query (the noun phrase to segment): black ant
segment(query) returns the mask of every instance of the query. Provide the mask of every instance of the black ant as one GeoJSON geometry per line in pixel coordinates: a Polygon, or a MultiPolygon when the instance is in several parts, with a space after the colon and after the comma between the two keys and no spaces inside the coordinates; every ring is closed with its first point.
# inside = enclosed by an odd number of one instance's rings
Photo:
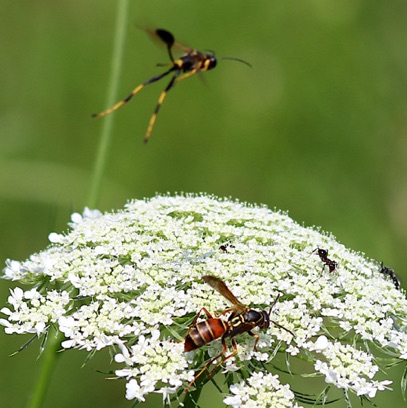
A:
{"type": "Polygon", "coordinates": [[[227,253],[228,253],[228,248],[235,248],[235,246],[229,243],[224,244],[220,245],[219,249],[224,252],[227,253]]]}
{"type": "Polygon", "coordinates": [[[329,271],[331,272],[335,271],[338,265],[339,264],[335,261],[328,258],[328,250],[323,249],[319,248],[316,248],[316,249],[312,251],[312,253],[317,252],[317,253],[321,260],[324,264],[324,269],[325,265],[329,267],[329,271]]]}
{"type": "Polygon", "coordinates": [[[393,283],[396,289],[399,290],[400,288],[400,282],[394,270],[383,265],[383,261],[381,264],[381,266],[379,272],[389,277],[393,283]]]}

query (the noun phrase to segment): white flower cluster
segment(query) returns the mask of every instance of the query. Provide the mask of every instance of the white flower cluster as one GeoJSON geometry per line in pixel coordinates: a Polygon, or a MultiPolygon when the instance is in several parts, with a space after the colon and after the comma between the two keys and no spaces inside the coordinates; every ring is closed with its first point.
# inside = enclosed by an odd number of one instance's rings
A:
{"type": "Polygon", "coordinates": [[[385,380],[381,382],[377,381],[370,381],[380,368],[372,363],[373,356],[363,351],[355,349],[351,344],[344,345],[338,342],[333,343],[329,342],[326,336],[320,336],[314,345],[309,346],[309,350],[314,350],[320,353],[326,358],[328,362],[317,360],[315,364],[316,371],[325,375],[325,382],[333,384],[339,388],[347,390],[353,390],[358,396],[367,395],[372,399],[376,394],[377,390],[384,390],[392,381],[385,380]]]}
{"type": "Polygon", "coordinates": [[[51,323],[56,323],[61,316],[65,314],[71,299],[68,292],[64,291],[58,292],[54,290],[47,292],[44,296],[40,294],[36,288],[24,292],[22,289],[18,287],[10,291],[11,293],[8,299],[8,303],[13,307],[13,311],[6,307],[1,309],[1,313],[7,315],[8,319],[0,319],[0,324],[5,326],[5,333],[10,334],[15,333],[19,334],[26,333],[34,333],[39,335],[45,332],[51,323]]]}
{"type": "Polygon", "coordinates": [[[65,348],[79,347],[90,351],[94,349],[98,350],[111,345],[124,343],[122,338],[129,334],[138,335],[140,331],[137,323],[127,324],[126,321],[133,310],[126,302],[118,302],[114,299],[107,299],[104,301],[95,301],[88,305],[82,305],[73,314],[66,316],[61,316],[58,321],[59,328],[69,340],[64,341],[61,345],[65,348]]]}
{"type": "Polygon", "coordinates": [[[247,380],[246,382],[243,381],[230,387],[230,391],[232,395],[227,396],[223,402],[228,406],[235,408],[300,408],[301,406],[294,402],[295,397],[293,392],[290,390],[288,385],[282,385],[279,381],[277,375],[267,374],[266,375],[262,372],[254,372],[247,380]]]}
{"type": "Polygon", "coordinates": [[[122,353],[115,355],[115,361],[121,363],[125,363],[128,368],[116,370],[116,375],[128,379],[126,396],[129,400],[136,398],[144,402],[144,396],[152,392],[162,392],[157,387],[157,383],[163,383],[170,386],[160,387],[165,389],[163,396],[174,393],[181,387],[184,381],[192,381],[194,377],[193,371],[189,370],[182,343],[166,342],[160,340],[160,334],[159,330],[154,330],[149,339],[144,336],[140,336],[137,344],[132,346],[129,351],[126,347],[121,347],[122,353]]]}
{"type": "MultiPolygon", "coordinates": [[[[332,237],[299,225],[286,215],[269,209],[206,196],[160,196],[152,199],[132,201],[121,212],[103,214],[87,209],[83,215],[73,214],[69,232],[65,234],[50,233],[51,246],[24,262],[8,261],[3,277],[35,287],[25,292],[19,287],[10,292],[9,307],[1,310],[6,317],[0,320],[7,333],[44,333],[52,323],[65,335],[64,348],[82,348],[92,351],[114,346],[122,351],[115,359],[126,366],[116,374],[127,379],[127,398],[143,400],[149,392],[162,392],[165,397],[174,393],[180,394],[193,378],[190,370],[199,370],[199,357],[204,351],[212,355],[219,352],[221,345],[218,339],[185,356],[182,340],[194,316],[203,307],[215,314],[230,306],[225,299],[201,280],[203,275],[213,275],[223,280],[239,300],[250,308],[268,310],[280,294],[269,319],[273,322],[267,330],[259,331],[258,351],[253,350],[254,339],[245,334],[235,337],[239,354],[227,361],[227,369],[235,371],[247,360],[268,362],[280,346],[293,357],[304,351],[313,358],[316,370],[325,375],[326,381],[360,395],[373,396],[387,384],[374,381],[377,368],[368,349],[358,351],[352,347],[352,333],[362,340],[373,342],[385,352],[407,360],[406,310],[407,304],[404,292],[396,289],[391,281],[379,272],[379,265],[347,249],[332,237]],[[329,272],[315,251],[316,247],[328,250],[328,258],[338,263],[335,271],[329,272]],[[334,326],[332,338],[343,339],[327,343],[325,348],[315,346],[315,339],[328,332],[334,326]]],[[[234,406],[251,406],[251,401],[259,401],[260,388],[249,382],[231,389],[234,406]],[[238,387],[252,387],[249,400],[244,400],[238,387]]],[[[278,386],[274,376],[261,376],[266,395],[278,389],[287,401],[293,400],[286,385],[278,386]]]]}

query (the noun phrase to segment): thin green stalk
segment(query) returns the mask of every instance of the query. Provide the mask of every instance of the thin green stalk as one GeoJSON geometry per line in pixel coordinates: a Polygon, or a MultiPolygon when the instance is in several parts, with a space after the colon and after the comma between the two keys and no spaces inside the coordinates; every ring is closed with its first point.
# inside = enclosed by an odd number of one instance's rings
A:
{"type": "MultiPolygon", "coordinates": [[[[44,350],[39,359],[41,365],[39,369],[39,373],[33,388],[32,395],[27,403],[26,408],[42,408],[45,395],[49,385],[51,376],[54,370],[58,354],[57,352],[64,337],[62,333],[56,333],[54,329],[50,328],[48,334],[48,338],[44,350]]],[[[116,28],[111,66],[111,70],[107,100],[108,105],[113,104],[117,91],[121,67],[125,38],[129,0],[118,0],[117,7],[116,28]]],[[[95,161],[89,195],[87,201],[87,205],[94,208],[98,202],[110,144],[112,136],[112,117],[108,116],[103,122],[101,136],[95,161]]]]}
{"type": "MultiPolygon", "coordinates": [[[[111,71],[110,75],[106,106],[111,106],[116,100],[117,92],[123,57],[123,53],[126,35],[127,20],[129,0],[119,0],[117,7],[116,28],[111,65],[111,71]]],[[[108,115],[103,120],[102,131],[92,175],[92,179],[87,204],[91,208],[95,208],[98,202],[101,190],[102,181],[105,171],[112,134],[113,115],[108,115]]]]}
{"type": "Polygon", "coordinates": [[[26,408],[39,408],[43,406],[44,397],[46,393],[54,367],[56,363],[57,351],[60,347],[61,341],[63,340],[63,336],[60,332],[56,333],[54,327],[49,327],[48,336],[45,348],[39,360],[42,363],[36,381],[32,394],[32,395],[27,402],[26,408]]]}

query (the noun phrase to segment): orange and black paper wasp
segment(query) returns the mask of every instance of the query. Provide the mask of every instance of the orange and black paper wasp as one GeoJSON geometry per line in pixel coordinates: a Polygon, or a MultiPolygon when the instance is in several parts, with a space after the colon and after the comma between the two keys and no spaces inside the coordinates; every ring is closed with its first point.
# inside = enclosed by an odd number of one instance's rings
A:
{"type": "Polygon", "coordinates": [[[208,71],[216,67],[218,59],[226,59],[238,61],[250,66],[247,62],[238,58],[230,57],[222,57],[217,59],[213,51],[209,51],[206,53],[195,50],[185,46],[175,40],[174,36],[168,31],[164,29],[157,29],[155,30],[146,30],[149,35],[156,37],[166,45],[170,61],[168,64],[156,64],[160,66],[172,65],[168,70],[147,80],[135,88],[127,97],[113,105],[112,107],[92,116],[96,118],[101,117],[113,112],[129,102],[131,98],[142,90],[146,86],[159,80],[172,73],[173,75],[169,83],[159,96],[157,105],[150,119],[145,137],[143,142],[147,143],[151,135],[159,110],[171,88],[178,82],[200,72],[208,71]],[[184,53],[179,59],[174,59],[172,51],[173,47],[180,49],[184,53]]]}
{"type": "Polygon", "coordinates": [[[221,360],[209,374],[210,378],[220,365],[237,354],[238,350],[234,337],[238,335],[246,332],[251,336],[255,338],[254,348],[257,352],[257,344],[260,336],[252,332],[253,328],[267,329],[271,323],[291,334],[294,338],[294,334],[289,330],[270,319],[271,312],[279,297],[279,295],[275,300],[269,311],[252,309],[240,302],[233,294],[223,281],[217,277],[206,275],[203,280],[227,299],[233,305],[221,313],[221,315],[231,312],[230,316],[226,321],[217,316],[213,316],[206,308],[202,308],[192,322],[185,337],[184,348],[185,353],[191,351],[210,343],[215,340],[221,338],[222,346],[222,351],[208,362],[187,387],[185,391],[186,393],[191,386],[212,363],[216,361],[219,357],[224,356],[221,360]],[[227,349],[226,342],[226,338],[230,338],[233,346],[233,352],[226,356],[227,349]],[[197,323],[197,321],[202,312],[206,313],[207,319],[197,323]]]}

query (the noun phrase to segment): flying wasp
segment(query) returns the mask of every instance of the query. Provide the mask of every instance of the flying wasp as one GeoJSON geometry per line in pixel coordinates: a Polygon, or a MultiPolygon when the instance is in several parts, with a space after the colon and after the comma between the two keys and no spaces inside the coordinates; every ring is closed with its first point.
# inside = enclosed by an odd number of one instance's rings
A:
{"type": "Polygon", "coordinates": [[[132,99],[132,97],[141,91],[144,87],[161,79],[170,74],[173,74],[171,79],[167,86],[161,93],[154,111],[150,119],[144,140],[147,143],[151,135],[160,109],[169,91],[173,88],[175,84],[197,73],[207,71],[215,68],[219,59],[227,60],[234,60],[245,64],[251,66],[249,63],[241,59],[232,57],[224,57],[216,58],[214,51],[201,52],[188,47],[176,41],[173,35],[168,31],[164,29],[158,29],[154,30],[145,30],[149,35],[157,38],[166,45],[170,61],[168,64],[156,64],[159,66],[171,66],[168,70],[147,80],[135,88],[128,96],[111,107],[99,113],[91,115],[95,118],[104,116],[113,112],[120,108],[132,99]],[[176,60],[172,53],[173,48],[179,48],[184,54],[176,60]]]}
{"type": "Polygon", "coordinates": [[[269,311],[252,309],[240,302],[234,295],[222,280],[213,276],[207,275],[202,277],[203,280],[228,300],[232,306],[221,313],[221,315],[231,312],[227,321],[224,320],[217,316],[213,316],[206,308],[202,308],[198,313],[191,324],[185,337],[184,348],[185,353],[191,351],[210,343],[215,340],[221,338],[222,346],[222,351],[208,362],[187,387],[185,391],[186,393],[190,387],[214,361],[223,356],[221,360],[209,374],[210,378],[218,367],[226,361],[236,355],[238,351],[236,342],[234,337],[238,335],[246,332],[251,336],[255,338],[254,348],[257,352],[257,344],[259,340],[259,335],[252,332],[253,328],[267,329],[271,323],[289,333],[294,337],[294,333],[270,319],[270,314],[280,295],[275,300],[269,311]],[[233,350],[229,355],[226,355],[227,350],[226,341],[227,337],[231,339],[233,350]],[[197,320],[203,311],[207,317],[205,320],[197,323],[197,320]]]}

